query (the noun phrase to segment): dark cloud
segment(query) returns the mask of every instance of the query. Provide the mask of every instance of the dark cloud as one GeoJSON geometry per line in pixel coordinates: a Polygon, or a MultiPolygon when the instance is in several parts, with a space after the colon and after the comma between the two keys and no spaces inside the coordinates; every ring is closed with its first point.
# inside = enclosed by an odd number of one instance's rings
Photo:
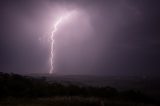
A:
{"type": "MultiPolygon", "coordinates": [[[[159,32],[160,24],[160,4],[159,0],[97,0],[25,0],[1,0],[0,3],[1,20],[0,31],[0,70],[7,72],[29,73],[40,72],[48,72],[48,66],[49,50],[48,43],[42,44],[38,39],[43,39],[44,35],[48,30],[51,25],[51,19],[55,20],[56,16],[56,11],[59,11],[59,8],[63,8],[65,10],[69,10],[78,9],[85,12],[88,16],[93,32],[89,37],[84,39],[75,37],[70,35],[70,39],[65,38],[66,34],[65,29],[58,33],[61,37],[57,38],[57,42],[56,45],[57,49],[56,60],[56,69],[58,73],[69,74],[104,74],[109,75],[113,74],[118,75],[125,75],[132,74],[136,75],[147,74],[159,74],[160,66],[159,67],[160,59],[160,30],[159,32]],[[65,41],[61,41],[62,37],[65,41]]],[[[77,27],[78,30],[82,28],[77,27]]]]}

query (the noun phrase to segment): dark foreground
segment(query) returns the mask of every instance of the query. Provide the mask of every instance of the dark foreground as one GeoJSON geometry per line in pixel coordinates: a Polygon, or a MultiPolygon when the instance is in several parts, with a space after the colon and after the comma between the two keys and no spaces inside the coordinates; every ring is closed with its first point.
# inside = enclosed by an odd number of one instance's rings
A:
{"type": "Polygon", "coordinates": [[[9,98],[4,100],[0,102],[0,106],[157,106],[154,104],[148,104],[135,102],[127,101],[110,100],[100,98],[88,97],[87,98],[81,97],[52,97],[48,98],[44,98],[28,99],[21,99],[9,98]]]}
{"type": "Polygon", "coordinates": [[[0,73],[0,106],[154,106],[159,105],[159,103],[156,98],[154,98],[148,95],[141,91],[133,89],[131,90],[120,91],[117,89],[112,87],[106,86],[89,86],[70,83],[66,83],[54,82],[47,81],[45,77],[38,77],[38,78],[26,76],[16,75],[18,74],[12,74],[0,73]]]}

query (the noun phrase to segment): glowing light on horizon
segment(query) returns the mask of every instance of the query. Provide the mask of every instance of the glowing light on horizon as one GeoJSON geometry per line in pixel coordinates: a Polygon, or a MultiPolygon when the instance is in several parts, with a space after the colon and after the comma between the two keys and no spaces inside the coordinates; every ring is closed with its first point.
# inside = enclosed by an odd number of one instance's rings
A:
{"type": "Polygon", "coordinates": [[[59,18],[58,19],[55,23],[53,29],[51,33],[50,40],[51,40],[50,53],[50,68],[49,73],[52,74],[54,70],[54,54],[55,56],[54,50],[55,36],[55,35],[58,30],[59,26],[62,22],[70,17],[75,11],[72,12],[67,14],[66,14],[63,16],[62,16],[59,18]]]}

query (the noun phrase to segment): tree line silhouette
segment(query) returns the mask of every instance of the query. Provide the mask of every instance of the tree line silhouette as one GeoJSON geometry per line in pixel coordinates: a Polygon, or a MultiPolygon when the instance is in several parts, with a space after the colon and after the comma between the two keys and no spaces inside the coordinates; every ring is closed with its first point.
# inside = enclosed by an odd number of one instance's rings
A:
{"type": "Polygon", "coordinates": [[[44,77],[40,78],[36,78],[27,76],[24,76],[16,74],[10,73],[12,74],[4,73],[0,72],[0,98],[13,97],[27,97],[31,98],[42,97],[64,96],[73,96],[92,97],[97,97],[111,99],[122,99],[140,102],[153,102],[153,100],[149,97],[147,96],[143,93],[139,91],[136,91],[132,90],[120,92],[116,89],[111,87],[105,86],[107,87],[99,87],[87,86],[83,86],[72,84],[64,84],[53,82],[48,82],[44,77]]]}

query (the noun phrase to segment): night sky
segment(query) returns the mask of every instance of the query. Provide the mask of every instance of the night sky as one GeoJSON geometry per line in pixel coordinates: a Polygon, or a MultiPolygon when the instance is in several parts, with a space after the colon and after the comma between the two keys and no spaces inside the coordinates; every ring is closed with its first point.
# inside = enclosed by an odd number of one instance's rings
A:
{"type": "Polygon", "coordinates": [[[27,73],[48,73],[49,68],[50,44],[48,39],[51,26],[55,23],[56,19],[65,11],[69,11],[76,10],[78,14],[62,24],[56,34],[55,54],[56,52],[55,61],[55,73],[60,74],[81,74],[86,75],[90,74],[99,75],[149,75],[160,75],[160,1],[158,0],[0,0],[0,72],[27,73]]]}

